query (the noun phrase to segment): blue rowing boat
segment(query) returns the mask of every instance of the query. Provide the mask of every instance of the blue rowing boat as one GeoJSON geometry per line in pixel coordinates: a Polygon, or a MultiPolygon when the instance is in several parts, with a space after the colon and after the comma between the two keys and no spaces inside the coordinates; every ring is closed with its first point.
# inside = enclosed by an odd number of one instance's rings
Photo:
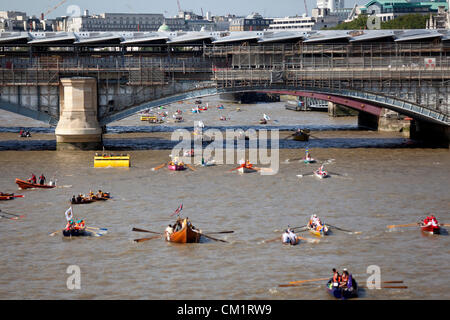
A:
{"type": "Polygon", "coordinates": [[[351,284],[350,288],[344,287],[339,286],[338,283],[334,283],[332,278],[327,282],[326,287],[326,289],[329,294],[334,297],[338,299],[343,299],[343,300],[357,297],[358,295],[358,286],[356,280],[354,279],[351,280],[351,284]]]}

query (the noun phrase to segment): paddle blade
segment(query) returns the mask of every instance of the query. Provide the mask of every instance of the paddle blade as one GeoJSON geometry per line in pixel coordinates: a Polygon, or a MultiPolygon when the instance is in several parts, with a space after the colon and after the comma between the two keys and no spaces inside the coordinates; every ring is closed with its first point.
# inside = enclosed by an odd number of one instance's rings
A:
{"type": "Polygon", "coordinates": [[[142,238],[138,239],[134,239],[134,242],[142,242],[158,238],[161,238],[161,236],[152,236],[154,237],[142,238]]]}
{"type": "Polygon", "coordinates": [[[189,164],[185,164],[187,167],[193,171],[196,171],[196,169],[195,169],[191,166],[189,164]]]}
{"type": "Polygon", "coordinates": [[[166,165],[166,163],[164,163],[159,166],[152,168],[152,171],[156,171],[160,169],[166,165]]]}

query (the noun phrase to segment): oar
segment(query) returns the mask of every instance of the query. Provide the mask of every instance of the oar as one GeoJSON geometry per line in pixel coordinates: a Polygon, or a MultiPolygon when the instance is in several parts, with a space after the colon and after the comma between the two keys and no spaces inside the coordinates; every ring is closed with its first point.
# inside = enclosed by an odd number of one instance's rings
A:
{"type": "Polygon", "coordinates": [[[13,220],[17,220],[20,218],[16,217],[10,217],[0,214],[0,217],[9,219],[13,220]]]}
{"type": "MultiPolygon", "coordinates": [[[[1,210],[0,211],[3,215],[4,214],[10,215],[15,217],[18,218],[16,219],[25,217],[24,215],[20,215],[11,213],[5,212],[1,210]]],[[[5,217],[8,218],[10,217],[5,217]]]]}
{"type": "Polygon", "coordinates": [[[109,229],[104,228],[92,227],[86,227],[86,229],[101,231],[106,231],[109,229]]]}
{"type": "Polygon", "coordinates": [[[418,223],[409,223],[411,224],[395,225],[388,225],[387,228],[392,229],[390,228],[403,227],[408,227],[417,226],[418,223]]]}
{"type": "Polygon", "coordinates": [[[49,234],[49,236],[53,236],[58,233],[64,230],[65,229],[62,229],[58,230],[49,234]]]}
{"type": "Polygon", "coordinates": [[[252,168],[258,171],[267,172],[273,172],[273,169],[269,168],[262,168],[258,167],[254,167],[252,168]]]}
{"type": "Polygon", "coordinates": [[[296,176],[301,178],[305,176],[310,176],[311,174],[311,176],[315,173],[310,173],[306,174],[300,174],[296,176]]]}
{"type": "Polygon", "coordinates": [[[281,240],[281,236],[278,236],[275,238],[267,240],[263,240],[262,243],[264,243],[273,242],[277,240],[281,240]]]}
{"type": "Polygon", "coordinates": [[[240,166],[230,170],[230,172],[241,168],[245,166],[246,165],[242,165],[240,166]]]}
{"type": "Polygon", "coordinates": [[[234,233],[234,231],[230,230],[231,231],[227,231],[213,232],[207,232],[208,235],[213,234],[223,234],[234,233]]]}
{"type": "Polygon", "coordinates": [[[363,232],[357,231],[352,231],[343,229],[329,224],[326,224],[330,227],[334,228],[338,230],[352,234],[360,234],[363,232]]]}
{"type": "Polygon", "coordinates": [[[281,286],[292,286],[296,284],[306,283],[307,282],[311,282],[320,281],[329,280],[329,277],[325,278],[320,278],[304,280],[294,281],[289,282],[289,284],[285,285],[278,285],[281,286]]]}
{"type": "Polygon", "coordinates": [[[450,224],[440,224],[440,226],[449,227],[450,227],[450,224]]]}
{"type": "Polygon", "coordinates": [[[194,171],[196,171],[196,169],[195,169],[191,166],[189,164],[185,164],[188,168],[194,171]]]}
{"type": "Polygon", "coordinates": [[[142,229],[138,228],[133,228],[132,231],[140,232],[144,232],[158,234],[162,235],[164,233],[158,232],[156,232],[142,229]]]}
{"type": "Polygon", "coordinates": [[[147,238],[134,239],[135,242],[141,242],[153,239],[160,238],[161,238],[161,235],[157,235],[159,236],[155,236],[147,238]]]}
{"type": "Polygon", "coordinates": [[[212,240],[219,241],[227,243],[229,242],[224,240],[211,237],[205,234],[200,232],[194,231],[195,232],[199,233],[200,235],[205,236],[205,237],[210,239],[212,240]]]}
{"type": "Polygon", "coordinates": [[[164,163],[160,165],[160,166],[152,168],[152,171],[156,171],[160,169],[166,165],[168,163],[164,163]]]}
{"type": "Polygon", "coordinates": [[[321,241],[317,239],[313,239],[305,238],[300,236],[296,236],[300,239],[306,241],[309,243],[318,243],[321,241]]]}

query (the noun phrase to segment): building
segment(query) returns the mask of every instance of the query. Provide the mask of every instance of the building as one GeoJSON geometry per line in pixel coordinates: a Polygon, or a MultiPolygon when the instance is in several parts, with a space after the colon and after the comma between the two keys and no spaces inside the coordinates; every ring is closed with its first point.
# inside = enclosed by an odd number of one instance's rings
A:
{"type": "Polygon", "coordinates": [[[336,9],[343,9],[344,7],[344,0],[317,0],[316,5],[317,3],[317,8],[322,9],[329,9],[331,13],[335,12],[336,9]]]}
{"type": "Polygon", "coordinates": [[[424,14],[437,13],[440,6],[444,6],[445,10],[448,10],[448,4],[446,0],[442,0],[431,2],[426,2],[402,0],[372,0],[364,6],[361,10],[361,14],[374,15],[380,18],[382,22],[388,21],[396,18],[403,15],[412,14],[424,14]]]}
{"type": "Polygon", "coordinates": [[[337,10],[331,14],[330,9],[326,8],[313,8],[311,17],[304,14],[301,16],[290,17],[280,18],[274,18],[268,29],[269,30],[277,31],[281,30],[300,31],[305,31],[320,30],[320,29],[333,27],[342,22],[346,19],[351,9],[339,9],[340,11],[337,10]]]}
{"type": "Polygon", "coordinates": [[[445,10],[445,6],[440,6],[439,5],[437,14],[434,14],[430,13],[430,16],[426,23],[426,28],[429,29],[450,29],[450,17],[449,10],[445,10]]]}
{"type": "Polygon", "coordinates": [[[263,18],[259,13],[253,13],[244,18],[236,18],[231,20],[230,25],[230,31],[262,31],[268,29],[270,25],[273,21],[273,19],[267,18],[263,18]]]}
{"type": "Polygon", "coordinates": [[[98,15],[86,15],[68,18],[67,27],[66,31],[72,32],[91,31],[156,31],[165,21],[163,14],[145,14],[123,13],[105,13],[98,15]]]}

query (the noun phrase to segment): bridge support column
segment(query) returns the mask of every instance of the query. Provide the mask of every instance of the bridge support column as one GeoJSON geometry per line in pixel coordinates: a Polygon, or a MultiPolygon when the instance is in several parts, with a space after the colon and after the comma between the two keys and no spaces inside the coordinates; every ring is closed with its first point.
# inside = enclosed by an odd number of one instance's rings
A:
{"type": "Polygon", "coordinates": [[[411,138],[413,139],[422,140],[433,145],[441,146],[445,147],[449,147],[450,143],[450,127],[417,120],[413,120],[411,126],[411,138]]]}
{"type": "Polygon", "coordinates": [[[356,116],[358,115],[358,111],[351,109],[333,102],[329,101],[328,104],[328,115],[331,117],[351,116],[356,116]]]}
{"type": "Polygon", "coordinates": [[[381,111],[380,116],[378,116],[364,112],[359,112],[358,117],[358,126],[380,131],[389,132],[401,132],[406,137],[410,137],[410,125],[411,121],[404,118],[405,117],[397,113],[387,109],[383,108],[381,111]]]}
{"type": "Polygon", "coordinates": [[[60,118],[55,131],[57,142],[57,150],[92,150],[101,149],[102,145],[102,129],[99,124],[97,118],[97,84],[95,78],[83,77],[76,77],[74,78],[67,78],[61,79],[60,98],[60,118]]]}

